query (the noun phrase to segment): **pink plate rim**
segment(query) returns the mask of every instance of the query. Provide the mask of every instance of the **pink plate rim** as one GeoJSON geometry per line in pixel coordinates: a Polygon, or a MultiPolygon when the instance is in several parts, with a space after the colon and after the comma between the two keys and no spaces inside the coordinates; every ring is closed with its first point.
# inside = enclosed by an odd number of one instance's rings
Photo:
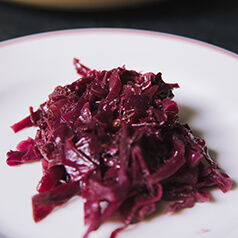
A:
{"type": "Polygon", "coordinates": [[[83,33],[81,34],[88,33],[104,33],[102,32],[109,33],[121,33],[143,35],[154,36],[172,39],[174,39],[178,41],[182,41],[202,46],[203,47],[209,48],[211,49],[238,59],[238,54],[223,48],[206,42],[191,38],[179,35],[168,33],[154,31],[148,30],[135,29],[125,28],[79,28],[77,29],[65,29],[53,31],[44,32],[27,35],[18,37],[0,42],[0,47],[4,47],[22,42],[36,39],[45,38],[52,36],[61,35],[69,35],[83,33]]]}

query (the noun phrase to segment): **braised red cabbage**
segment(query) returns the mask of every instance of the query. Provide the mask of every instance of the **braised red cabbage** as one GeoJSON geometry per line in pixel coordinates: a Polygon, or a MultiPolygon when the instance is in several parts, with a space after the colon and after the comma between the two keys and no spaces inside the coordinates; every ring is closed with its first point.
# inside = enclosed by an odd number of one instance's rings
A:
{"type": "Polygon", "coordinates": [[[129,225],[140,221],[154,213],[162,201],[171,201],[171,205],[167,208],[167,212],[172,212],[189,207],[193,207],[195,203],[209,201],[209,187],[215,186],[226,192],[232,187],[232,181],[228,175],[220,171],[217,164],[210,157],[204,140],[195,136],[187,124],[181,124],[178,117],[179,110],[177,104],[173,99],[173,89],[178,88],[178,84],[168,84],[163,81],[161,73],[141,73],[121,67],[106,71],[92,70],[81,64],[78,59],[74,59],[74,63],[80,78],[69,85],[56,87],[49,97],[35,112],[31,106],[29,116],[12,126],[14,133],[28,127],[37,127],[37,131],[34,139],[30,138],[19,143],[15,151],[10,150],[7,154],[7,165],[14,166],[31,161],[41,161],[43,172],[42,178],[37,186],[38,193],[32,198],[33,214],[34,220],[38,222],[47,216],[56,206],[60,206],[74,196],[82,196],[84,200],[84,219],[88,229],[84,236],[86,238],[91,231],[95,230],[107,219],[115,215],[125,223],[111,234],[111,238],[116,237],[117,233],[129,225]],[[103,209],[102,202],[107,204],[103,209]]]}

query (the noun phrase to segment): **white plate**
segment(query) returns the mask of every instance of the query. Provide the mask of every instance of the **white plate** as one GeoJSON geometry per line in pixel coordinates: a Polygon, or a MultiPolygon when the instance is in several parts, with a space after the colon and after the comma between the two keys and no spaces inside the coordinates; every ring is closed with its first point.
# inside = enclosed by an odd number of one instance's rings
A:
{"type": "MultiPolygon", "coordinates": [[[[237,137],[238,133],[237,89],[238,83],[238,56],[222,49],[197,41],[172,35],[143,31],[120,29],[82,29],[47,33],[20,38],[0,43],[0,78],[1,82],[0,93],[0,129],[1,133],[0,156],[0,238],[7,238],[56,238],[74,237],[81,238],[86,228],[83,223],[83,210],[81,198],[75,198],[61,208],[57,209],[40,223],[36,224],[32,220],[31,198],[36,192],[35,188],[41,176],[41,167],[40,163],[29,164],[12,168],[5,164],[6,152],[10,149],[15,149],[16,144],[29,136],[34,136],[35,131],[30,129],[14,134],[10,128],[12,124],[28,115],[28,106],[32,105],[35,109],[44,101],[55,86],[67,84],[77,79],[73,64],[73,57],[79,57],[82,63],[92,68],[101,69],[109,69],[126,64],[127,69],[133,69],[145,72],[151,71],[155,72],[162,71],[165,82],[178,82],[181,88],[175,90],[175,97],[181,108],[181,120],[186,120],[197,133],[206,139],[209,148],[221,167],[229,174],[234,181],[238,181],[237,137]]],[[[186,209],[175,215],[158,215],[151,219],[131,227],[119,234],[117,238],[142,238],[146,236],[152,238],[162,237],[170,238],[175,237],[192,238],[233,238],[238,237],[237,227],[238,223],[238,192],[235,184],[233,189],[225,194],[218,190],[212,190],[212,202],[197,204],[191,209],[186,209]]],[[[108,222],[97,231],[92,233],[90,238],[102,238],[109,237],[110,232],[119,224],[108,222]]]]}

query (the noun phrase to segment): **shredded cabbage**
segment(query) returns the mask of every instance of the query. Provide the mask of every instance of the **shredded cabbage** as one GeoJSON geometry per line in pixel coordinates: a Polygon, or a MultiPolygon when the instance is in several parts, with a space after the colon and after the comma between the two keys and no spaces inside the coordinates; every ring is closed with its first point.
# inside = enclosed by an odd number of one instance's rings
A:
{"type": "Polygon", "coordinates": [[[178,116],[179,108],[173,98],[173,89],[178,88],[178,84],[168,84],[163,81],[161,73],[141,73],[121,67],[106,71],[92,70],[80,63],[78,59],[74,59],[74,63],[80,78],[69,85],[56,87],[45,102],[35,111],[30,106],[30,115],[11,127],[16,132],[33,125],[38,128],[34,139],[30,138],[19,143],[15,151],[10,150],[7,154],[7,165],[13,166],[32,161],[41,161],[43,172],[42,178],[37,186],[38,193],[32,198],[33,214],[36,223],[47,216],[56,206],[60,206],[74,196],[82,196],[84,200],[84,219],[88,229],[83,238],[87,238],[90,232],[96,230],[107,219],[116,215],[125,224],[111,233],[111,238],[116,237],[117,233],[124,229],[129,225],[140,221],[154,213],[162,201],[172,201],[166,212],[172,212],[189,207],[193,207],[195,203],[209,201],[209,187],[215,186],[226,192],[232,187],[232,181],[228,175],[220,171],[217,164],[210,157],[204,140],[195,136],[187,124],[181,124],[178,116]],[[103,209],[102,202],[106,205],[103,209]]]}

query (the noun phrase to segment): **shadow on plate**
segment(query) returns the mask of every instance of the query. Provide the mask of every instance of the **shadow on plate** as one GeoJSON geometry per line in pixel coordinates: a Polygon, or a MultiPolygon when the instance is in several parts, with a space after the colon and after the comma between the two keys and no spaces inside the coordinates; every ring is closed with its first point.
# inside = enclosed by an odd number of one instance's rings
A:
{"type": "MultiPolygon", "coordinates": [[[[188,124],[190,126],[193,119],[194,118],[196,118],[197,114],[196,110],[195,110],[192,108],[184,105],[180,105],[179,103],[179,120],[182,124],[188,124]]],[[[192,131],[193,131],[194,135],[200,138],[204,138],[204,135],[202,131],[197,129],[193,127],[191,127],[192,131]]]]}
{"type": "Polygon", "coordinates": [[[9,237],[0,233],[0,238],[9,238],[9,237]]]}

